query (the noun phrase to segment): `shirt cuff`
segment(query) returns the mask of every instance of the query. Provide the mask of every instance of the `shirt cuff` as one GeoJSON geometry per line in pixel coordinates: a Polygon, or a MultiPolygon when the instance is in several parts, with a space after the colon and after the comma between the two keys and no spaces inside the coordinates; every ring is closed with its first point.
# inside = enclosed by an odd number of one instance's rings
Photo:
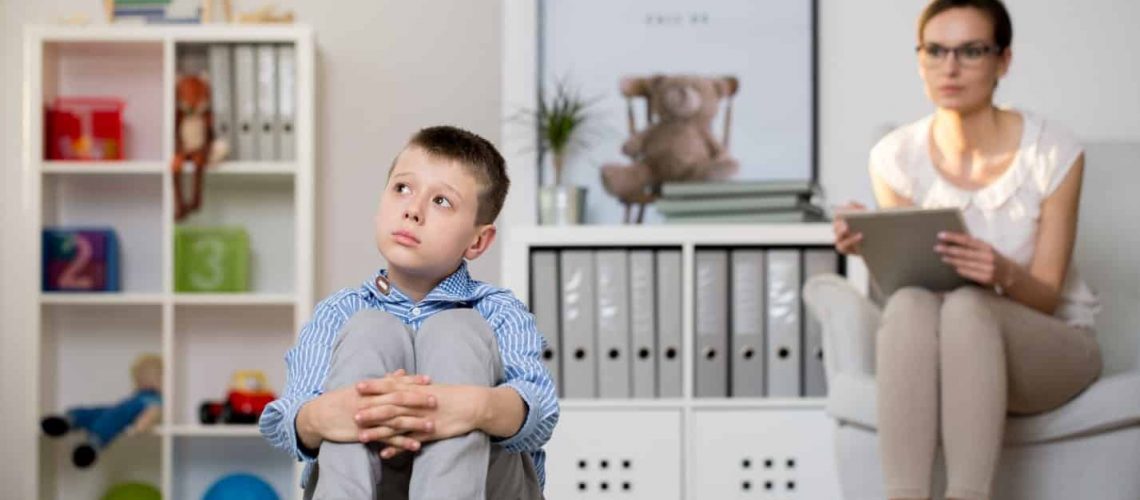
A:
{"type": "Polygon", "coordinates": [[[507,451],[513,453],[528,451],[527,446],[529,438],[535,433],[538,428],[541,418],[540,412],[536,405],[538,397],[533,386],[521,381],[512,381],[501,384],[516,390],[526,407],[526,415],[523,423],[519,430],[512,436],[499,440],[493,441],[507,451]]]}
{"type": "Polygon", "coordinates": [[[294,456],[298,460],[308,462],[316,461],[316,454],[310,454],[310,450],[306,449],[301,442],[296,427],[296,419],[302,406],[316,397],[314,395],[304,398],[291,399],[281,401],[284,403],[279,409],[280,414],[279,416],[280,420],[274,424],[285,434],[282,436],[290,446],[294,456]]]}

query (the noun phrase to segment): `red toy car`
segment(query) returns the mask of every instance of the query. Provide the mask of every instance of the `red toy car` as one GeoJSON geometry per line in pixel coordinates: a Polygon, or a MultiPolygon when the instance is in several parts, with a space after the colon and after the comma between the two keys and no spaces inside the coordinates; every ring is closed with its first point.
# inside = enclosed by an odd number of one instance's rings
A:
{"type": "Polygon", "coordinates": [[[200,422],[204,424],[225,423],[236,423],[251,424],[257,422],[266,405],[276,398],[275,394],[269,390],[265,374],[258,370],[240,370],[233,374],[229,391],[224,401],[208,401],[201,404],[199,411],[200,422]]]}

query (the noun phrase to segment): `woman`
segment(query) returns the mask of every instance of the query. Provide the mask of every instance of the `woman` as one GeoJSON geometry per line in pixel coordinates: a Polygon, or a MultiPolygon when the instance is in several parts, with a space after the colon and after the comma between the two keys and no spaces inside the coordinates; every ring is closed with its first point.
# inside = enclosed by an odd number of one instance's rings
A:
{"type": "MultiPolygon", "coordinates": [[[[1074,397],[1098,377],[1103,366],[1092,328],[1099,301],[1071,266],[1084,161],[1081,146],[1057,124],[1024,111],[994,107],[993,93],[1010,64],[1011,21],[999,0],[933,0],[919,19],[917,56],[926,94],[936,107],[933,115],[890,132],[870,153],[870,171],[876,199],[881,207],[960,207],[971,234],[943,234],[934,250],[961,275],[977,284],[941,294],[918,288],[904,288],[887,299],[877,345],[877,372],[880,449],[887,494],[889,498],[929,498],[933,458],[941,439],[948,473],[947,499],[989,499],[1007,413],[1030,414],[1055,409],[1074,397]]],[[[841,217],[834,224],[838,251],[857,255],[862,235],[851,233],[841,217]]]]}

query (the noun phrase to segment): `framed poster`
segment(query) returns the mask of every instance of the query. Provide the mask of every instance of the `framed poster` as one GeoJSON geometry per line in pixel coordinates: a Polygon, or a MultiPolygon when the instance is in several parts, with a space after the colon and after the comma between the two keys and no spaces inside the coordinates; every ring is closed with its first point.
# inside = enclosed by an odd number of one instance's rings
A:
{"type": "MultiPolygon", "coordinates": [[[[724,139],[725,115],[730,104],[729,152],[740,165],[732,180],[816,180],[816,3],[812,0],[542,0],[538,3],[538,86],[542,99],[561,82],[570,86],[587,99],[595,99],[583,138],[585,144],[570,153],[565,162],[563,183],[587,187],[586,222],[592,224],[621,223],[623,206],[605,191],[599,178],[602,164],[631,162],[621,149],[629,134],[627,102],[619,87],[623,77],[663,75],[734,76],[740,84],[733,98],[723,100],[717,117],[713,119],[713,137],[724,139]]],[[[634,99],[633,104],[638,129],[645,127],[645,99],[634,99]]],[[[549,183],[551,176],[549,158],[540,169],[539,184],[549,183]]],[[[644,219],[648,224],[662,220],[651,208],[644,219]]]]}

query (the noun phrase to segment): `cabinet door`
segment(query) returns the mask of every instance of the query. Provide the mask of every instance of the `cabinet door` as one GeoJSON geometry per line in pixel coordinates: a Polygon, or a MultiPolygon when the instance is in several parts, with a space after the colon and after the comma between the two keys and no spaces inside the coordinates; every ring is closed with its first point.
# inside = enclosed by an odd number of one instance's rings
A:
{"type": "Polygon", "coordinates": [[[610,499],[614,498],[681,499],[682,473],[681,450],[682,422],[680,410],[642,410],[564,409],[552,440],[547,446],[547,470],[546,497],[553,499],[610,499]]]}
{"type": "Polygon", "coordinates": [[[694,452],[692,468],[697,499],[822,499],[841,498],[834,459],[833,424],[821,409],[737,410],[710,410],[695,411],[693,432],[694,452]]]}

